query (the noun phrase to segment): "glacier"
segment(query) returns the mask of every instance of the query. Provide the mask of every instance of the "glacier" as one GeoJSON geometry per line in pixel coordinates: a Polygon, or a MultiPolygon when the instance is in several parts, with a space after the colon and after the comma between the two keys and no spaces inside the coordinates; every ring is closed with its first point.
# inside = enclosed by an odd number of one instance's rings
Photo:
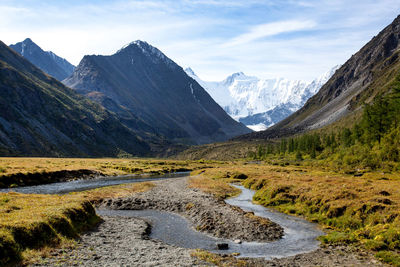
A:
{"type": "Polygon", "coordinates": [[[222,81],[205,81],[198,77],[190,67],[185,69],[186,73],[200,84],[210,95],[232,118],[243,123],[248,127],[256,131],[264,130],[285,118],[303,106],[310,97],[317,93],[320,88],[324,85],[340,66],[340,65],[334,67],[317,78],[310,82],[299,80],[291,80],[284,78],[262,79],[252,76],[248,76],[241,72],[234,73],[222,81]]]}

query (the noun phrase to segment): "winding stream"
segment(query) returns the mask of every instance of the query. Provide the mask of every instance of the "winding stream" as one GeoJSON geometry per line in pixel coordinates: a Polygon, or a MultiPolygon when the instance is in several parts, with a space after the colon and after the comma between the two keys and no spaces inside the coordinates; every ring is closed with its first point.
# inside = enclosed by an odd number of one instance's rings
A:
{"type": "Polygon", "coordinates": [[[77,192],[82,191],[108,186],[131,183],[136,183],[150,181],[154,181],[172,178],[176,178],[188,176],[190,172],[176,172],[178,173],[173,173],[154,176],[134,175],[113,176],[109,176],[90,179],[83,179],[65,182],[54,183],[32,186],[21,187],[0,189],[0,192],[11,192],[9,191],[31,194],[63,194],[71,192],[77,192]]]}
{"type": "MultiPolygon", "coordinates": [[[[306,221],[300,218],[277,212],[252,203],[254,192],[241,186],[233,185],[243,191],[240,195],[226,200],[227,204],[239,207],[244,210],[254,212],[255,215],[269,219],[281,225],[284,229],[284,234],[283,238],[269,243],[249,242],[244,242],[238,245],[232,241],[213,237],[201,232],[195,231],[191,223],[185,218],[177,214],[154,210],[97,210],[99,215],[131,217],[141,218],[150,222],[152,226],[150,237],[155,239],[159,239],[168,244],[186,248],[198,248],[220,253],[240,253],[240,257],[263,257],[267,259],[286,257],[313,251],[319,247],[319,242],[315,239],[324,233],[317,228],[317,225],[306,221]],[[229,243],[229,250],[217,250],[215,244],[219,242],[229,243]]],[[[113,185],[160,180],[178,177],[184,177],[188,175],[188,172],[159,175],[145,178],[131,175],[126,176],[104,177],[86,180],[79,180],[34,186],[11,188],[13,189],[0,189],[0,192],[5,192],[14,191],[24,193],[47,194],[62,194],[70,192],[82,191],[90,189],[113,185]]]]}
{"type": "Polygon", "coordinates": [[[225,200],[228,204],[239,207],[246,211],[252,211],[258,216],[267,218],[281,225],[284,229],[284,235],[282,239],[272,242],[267,243],[251,242],[244,242],[241,244],[237,244],[230,240],[216,238],[194,230],[190,222],[185,218],[179,215],[172,213],[154,210],[98,210],[99,215],[131,217],[143,218],[152,224],[151,238],[158,239],[168,244],[194,249],[199,248],[213,252],[224,253],[231,253],[236,252],[240,253],[240,257],[263,257],[267,259],[293,256],[302,253],[311,252],[319,247],[319,243],[316,238],[324,233],[317,228],[317,225],[306,221],[300,218],[273,211],[258,205],[252,203],[254,191],[247,189],[242,186],[235,186],[243,191],[238,197],[225,200]],[[223,242],[229,244],[229,250],[216,250],[216,242],[223,242]]]}

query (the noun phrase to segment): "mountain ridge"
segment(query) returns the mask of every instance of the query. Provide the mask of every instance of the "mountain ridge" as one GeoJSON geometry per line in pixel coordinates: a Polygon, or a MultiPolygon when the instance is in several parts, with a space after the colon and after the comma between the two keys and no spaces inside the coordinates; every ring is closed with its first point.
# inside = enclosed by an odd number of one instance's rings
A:
{"type": "Polygon", "coordinates": [[[60,81],[66,78],[71,75],[75,67],[65,59],[58,56],[52,52],[43,50],[35,43],[29,38],[27,38],[23,41],[15,44],[10,45],[11,48],[24,57],[33,64],[40,69],[46,73],[52,76],[60,81]]]}
{"type": "Polygon", "coordinates": [[[200,79],[190,67],[185,70],[193,79],[197,80],[224,109],[230,116],[246,125],[254,130],[258,127],[265,129],[283,119],[298,109],[331,77],[338,67],[336,66],[319,77],[310,82],[298,80],[289,80],[284,78],[266,79],[260,79],[254,76],[248,76],[241,72],[234,73],[223,80],[219,82],[207,82],[200,79]]]}
{"type": "Polygon", "coordinates": [[[320,128],[345,120],[349,116],[362,110],[365,103],[371,103],[377,95],[386,93],[385,85],[393,79],[400,69],[399,65],[400,47],[400,15],[391,24],[387,26],[345,62],[319,91],[319,92],[309,99],[301,109],[279,123],[264,131],[246,135],[239,137],[240,140],[277,138],[320,128]]]}
{"type": "Polygon", "coordinates": [[[54,78],[46,74],[16,52],[0,41],[0,102],[3,111],[0,117],[0,151],[2,156],[77,156],[82,157],[117,156],[121,154],[140,155],[149,155],[150,147],[125,126],[112,114],[99,105],[77,94],[71,89],[66,87],[54,78]]]}
{"type": "Polygon", "coordinates": [[[85,56],[77,67],[72,75],[63,81],[68,86],[80,93],[89,97],[95,92],[102,94],[113,102],[119,110],[128,110],[147,123],[157,129],[159,133],[174,142],[180,142],[190,144],[199,144],[226,140],[234,136],[250,132],[246,127],[230,118],[199,84],[185,73],[182,68],[156,48],[145,42],[139,40],[130,43],[119,50],[114,54],[109,56],[85,56]]]}

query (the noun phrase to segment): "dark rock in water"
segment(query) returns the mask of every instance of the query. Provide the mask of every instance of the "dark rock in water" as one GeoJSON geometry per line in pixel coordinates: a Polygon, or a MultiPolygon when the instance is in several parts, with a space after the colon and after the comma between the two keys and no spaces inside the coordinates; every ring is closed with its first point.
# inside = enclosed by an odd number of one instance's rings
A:
{"type": "Polygon", "coordinates": [[[217,243],[217,249],[221,250],[225,250],[229,249],[229,247],[228,243],[217,243]]]}

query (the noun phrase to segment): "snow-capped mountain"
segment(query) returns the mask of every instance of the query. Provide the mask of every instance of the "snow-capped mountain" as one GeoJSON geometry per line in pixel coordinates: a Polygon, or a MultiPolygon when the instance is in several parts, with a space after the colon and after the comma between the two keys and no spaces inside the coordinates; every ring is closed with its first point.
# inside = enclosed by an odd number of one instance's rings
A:
{"type": "Polygon", "coordinates": [[[303,106],[308,99],[316,93],[321,87],[334,73],[339,66],[336,66],[330,70],[311,82],[299,80],[289,80],[284,78],[266,79],[262,79],[252,76],[248,76],[241,72],[235,73],[220,82],[212,82],[204,81],[197,76],[191,68],[185,69],[186,73],[198,82],[213,98],[224,110],[236,120],[242,122],[250,128],[257,131],[266,129],[281,120],[285,118],[303,106]]]}

